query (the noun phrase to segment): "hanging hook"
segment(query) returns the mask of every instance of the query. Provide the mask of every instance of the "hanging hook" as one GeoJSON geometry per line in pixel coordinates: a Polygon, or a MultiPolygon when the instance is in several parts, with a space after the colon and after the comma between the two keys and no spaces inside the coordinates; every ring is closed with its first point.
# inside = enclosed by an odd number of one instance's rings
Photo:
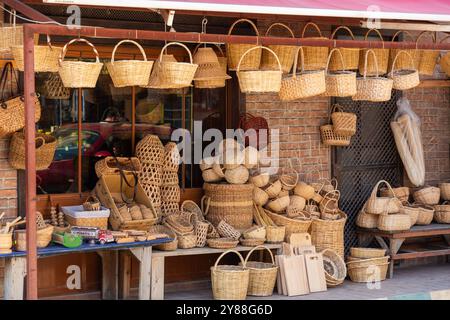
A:
{"type": "MultiPolygon", "coordinates": [[[[202,29],[201,34],[206,34],[206,28],[208,21],[208,20],[205,16],[202,21],[202,29]]],[[[199,44],[200,42],[200,34],[199,36],[199,44]]],[[[206,47],[206,43],[205,42],[204,47],[206,47]]]]}

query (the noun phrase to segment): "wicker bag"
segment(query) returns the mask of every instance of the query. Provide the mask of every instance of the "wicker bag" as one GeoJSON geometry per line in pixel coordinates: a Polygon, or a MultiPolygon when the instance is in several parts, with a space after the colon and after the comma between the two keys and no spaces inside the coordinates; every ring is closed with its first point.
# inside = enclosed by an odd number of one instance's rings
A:
{"type": "Polygon", "coordinates": [[[324,93],[326,89],[325,76],[324,70],[312,70],[306,71],[303,69],[304,61],[304,48],[300,47],[296,51],[292,76],[288,75],[282,79],[281,87],[279,92],[279,96],[282,101],[291,101],[303,98],[312,97],[324,93]],[[301,60],[300,72],[297,74],[297,58],[299,51],[300,53],[299,59],[301,60]]]}
{"type": "Polygon", "coordinates": [[[377,197],[377,193],[379,186],[383,183],[388,187],[392,194],[394,194],[392,188],[388,182],[384,180],[380,180],[374,187],[370,196],[365,205],[367,213],[375,214],[398,213],[400,208],[400,202],[397,198],[393,197],[377,197]]]}
{"type": "Polygon", "coordinates": [[[316,246],[316,251],[322,251],[326,249],[330,249],[333,250],[343,258],[344,256],[344,229],[347,218],[347,216],[344,212],[340,211],[339,214],[339,219],[331,220],[313,219],[311,226],[311,236],[312,244],[316,246]]]}
{"type": "MultiPolygon", "coordinates": [[[[417,68],[419,64],[420,58],[420,51],[415,49],[401,49],[391,48],[390,52],[388,69],[390,70],[392,67],[394,59],[397,56],[398,52],[403,50],[408,52],[414,61],[414,67],[417,68]]],[[[408,69],[411,65],[409,57],[405,55],[399,56],[397,60],[396,65],[398,69],[408,69]]],[[[411,43],[416,41],[410,32],[402,30],[395,32],[392,38],[393,43],[399,36],[401,34],[408,38],[411,43]]]]}
{"type": "Polygon", "coordinates": [[[65,44],[59,58],[59,67],[58,71],[65,88],[95,88],[99,76],[103,66],[99,59],[99,55],[97,50],[92,43],[85,39],[80,38],[76,38],[65,44]],[[91,47],[95,55],[95,62],[74,61],[64,60],[69,45],[70,45],[76,42],[81,42],[85,43],[91,47]]]}
{"type": "Polygon", "coordinates": [[[278,93],[281,87],[282,69],[280,62],[275,52],[270,49],[270,48],[262,46],[256,46],[247,50],[241,57],[237,66],[236,72],[239,82],[241,92],[246,93],[253,93],[274,92],[278,93]],[[240,68],[244,59],[250,53],[256,50],[265,50],[274,56],[277,63],[277,70],[260,70],[256,69],[252,70],[244,70],[240,68]]]}
{"type": "MultiPolygon", "coordinates": [[[[292,68],[294,62],[294,58],[297,59],[296,52],[298,48],[297,46],[279,45],[268,45],[268,47],[275,53],[279,60],[281,67],[283,73],[289,73],[292,68]]],[[[275,70],[279,68],[277,59],[273,55],[266,51],[262,51],[261,70],[275,70]]],[[[283,28],[288,31],[291,37],[295,38],[293,31],[286,25],[282,23],[272,23],[267,30],[265,36],[268,37],[271,30],[275,27],[279,27],[283,28]]]]}
{"type": "MultiPolygon", "coordinates": [[[[256,45],[250,44],[233,44],[231,43],[226,45],[226,49],[228,60],[228,66],[230,71],[236,71],[239,63],[243,55],[256,45]]],[[[261,61],[262,51],[262,47],[257,47],[257,49],[251,51],[245,61],[243,61],[240,67],[241,71],[248,70],[255,70],[259,69],[261,61]]],[[[235,26],[239,23],[245,22],[249,23],[255,32],[257,37],[259,37],[259,33],[257,28],[255,24],[251,21],[247,19],[239,19],[233,23],[229,30],[228,35],[232,35],[231,34],[235,26]]]]}
{"type": "Polygon", "coordinates": [[[389,77],[393,79],[393,88],[397,90],[405,90],[413,88],[419,85],[420,83],[418,70],[414,66],[414,60],[407,51],[400,50],[397,55],[394,59],[389,77]],[[396,60],[400,54],[408,56],[410,61],[410,65],[408,69],[395,69],[396,65],[396,60]]]}
{"type": "MultiPolygon", "coordinates": [[[[353,70],[357,70],[359,66],[360,52],[360,48],[340,48],[336,49],[341,53],[342,57],[343,63],[339,60],[339,58],[335,56],[331,56],[331,60],[328,64],[328,70],[333,71],[353,70]]],[[[331,40],[333,40],[338,30],[343,29],[347,31],[352,39],[352,40],[356,40],[352,32],[348,27],[344,26],[340,26],[334,30],[330,37],[331,40]]]]}
{"type": "MultiPolygon", "coordinates": [[[[59,47],[52,47],[49,36],[47,36],[47,45],[42,45],[34,46],[34,72],[57,72],[59,67],[58,62],[59,57],[63,49],[59,47]]],[[[24,58],[23,54],[24,50],[23,45],[11,46],[11,50],[15,61],[16,66],[19,71],[24,71],[24,58]]]]}
{"type": "Polygon", "coordinates": [[[70,97],[70,90],[69,88],[65,88],[60,77],[58,73],[52,73],[46,81],[44,82],[42,95],[47,99],[62,99],[62,100],[71,98],[70,97]]]}
{"type": "MultiPolygon", "coordinates": [[[[329,47],[304,46],[302,48],[304,52],[304,61],[298,63],[298,68],[302,70],[322,70],[326,68],[329,50],[329,47]]],[[[305,38],[305,33],[308,28],[312,27],[316,30],[319,35],[318,37],[307,37],[310,39],[326,40],[329,38],[323,37],[320,29],[316,24],[312,22],[307,22],[302,30],[301,38],[305,38]]]]}
{"type": "Polygon", "coordinates": [[[121,169],[125,172],[141,172],[141,165],[138,158],[133,157],[129,158],[125,157],[119,157],[109,156],[100,160],[95,163],[95,170],[97,177],[101,177],[104,174],[108,175],[109,174],[119,174],[121,169]]]}
{"type": "MultiPolygon", "coordinates": [[[[439,50],[428,50],[422,49],[417,51],[419,52],[418,55],[420,57],[419,61],[418,66],[416,65],[418,69],[419,74],[422,75],[433,76],[435,68],[440,52],[439,50]]],[[[434,33],[427,31],[423,31],[425,32],[420,33],[416,40],[416,45],[418,44],[420,39],[426,34],[431,34],[432,40],[436,44],[436,38],[434,33]]]]}
{"type": "MultiPolygon", "coordinates": [[[[356,81],[357,90],[355,95],[352,96],[352,100],[357,101],[365,100],[363,101],[382,102],[387,101],[391,99],[391,93],[393,85],[393,80],[388,78],[382,77],[381,78],[377,72],[374,76],[368,77],[364,72],[363,77],[359,77],[356,81]]],[[[367,50],[365,54],[365,58],[364,63],[367,64],[369,52],[372,55],[375,67],[377,64],[377,60],[375,54],[372,50],[367,50]]]]}
{"type": "Polygon", "coordinates": [[[219,300],[245,300],[248,291],[250,271],[245,265],[245,261],[240,253],[234,250],[228,250],[221,254],[216,261],[213,267],[211,267],[211,279],[213,295],[214,299],[219,300]],[[218,265],[219,261],[228,253],[233,253],[237,255],[241,262],[241,266],[225,265],[218,265]]]}
{"type": "Polygon", "coordinates": [[[325,78],[326,84],[326,90],[324,93],[325,96],[346,97],[355,95],[357,91],[356,84],[356,72],[350,71],[345,70],[346,66],[341,52],[339,49],[335,48],[330,51],[327,63],[326,74],[325,78]],[[332,71],[328,68],[329,64],[334,53],[337,53],[341,66],[340,70],[332,71]]]}
{"type": "Polygon", "coordinates": [[[389,54],[389,49],[384,48],[384,41],[382,36],[380,32],[376,29],[369,29],[365,35],[365,39],[367,42],[368,37],[371,32],[375,32],[381,40],[383,45],[383,48],[373,48],[369,50],[373,51],[376,58],[374,58],[371,56],[368,58],[367,67],[364,61],[365,55],[369,49],[364,49],[360,51],[359,70],[360,75],[365,73],[370,76],[379,74],[380,75],[386,74],[388,70],[389,54]]]}
{"type": "Polygon", "coordinates": [[[265,297],[273,295],[273,290],[275,286],[277,276],[278,268],[275,264],[274,258],[272,253],[270,249],[262,245],[258,245],[248,252],[243,265],[244,265],[250,270],[249,277],[249,283],[247,295],[254,296],[258,296],[265,297]],[[271,263],[260,262],[256,261],[248,261],[248,260],[254,251],[259,249],[263,249],[269,252],[271,259],[271,263]]]}
{"type": "MultiPolygon", "coordinates": [[[[57,144],[57,140],[53,136],[44,134],[36,134],[35,142],[36,162],[36,170],[43,170],[49,167],[53,160],[57,144]]],[[[10,145],[9,153],[9,157],[8,161],[13,168],[18,169],[25,170],[26,167],[25,162],[25,136],[23,132],[17,132],[13,134],[10,145]]]]}
{"type": "Polygon", "coordinates": [[[357,123],[357,118],[356,114],[348,112],[343,112],[341,106],[337,104],[332,106],[331,114],[331,118],[333,126],[333,131],[336,135],[345,136],[352,136],[356,133],[357,123]]]}

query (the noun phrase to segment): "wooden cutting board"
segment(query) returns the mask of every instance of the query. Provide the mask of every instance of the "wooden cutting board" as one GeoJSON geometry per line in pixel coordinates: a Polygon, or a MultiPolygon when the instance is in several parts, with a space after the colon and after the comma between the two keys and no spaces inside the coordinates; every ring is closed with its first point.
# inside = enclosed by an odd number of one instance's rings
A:
{"type": "Polygon", "coordinates": [[[284,271],[286,287],[288,296],[304,295],[309,293],[308,279],[306,271],[305,261],[304,256],[298,256],[295,255],[291,256],[281,256],[281,263],[284,267],[284,271]]]}
{"type": "Polygon", "coordinates": [[[278,267],[277,280],[277,286],[278,294],[281,295],[287,295],[287,293],[285,281],[284,269],[284,265],[282,265],[282,260],[280,255],[276,255],[275,257],[275,261],[279,268],[278,267]]]}
{"type": "Polygon", "coordinates": [[[311,253],[309,254],[304,254],[309,287],[311,292],[319,292],[328,290],[327,289],[324,269],[323,262],[323,257],[321,253],[311,253]]]}
{"type": "Polygon", "coordinates": [[[316,253],[316,249],[315,246],[311,245],[307,246],[304,246],[294,247],[294,254],[299,255],[307,254],[316,253]]]}
{"type": "Polygon", "coordinates": [[[288,242],[294,247],[305,246],[309,246],[312,244],[311,239],[311,237],[309,233],[293,233],[289,235],[289,237],[288,242]]]}

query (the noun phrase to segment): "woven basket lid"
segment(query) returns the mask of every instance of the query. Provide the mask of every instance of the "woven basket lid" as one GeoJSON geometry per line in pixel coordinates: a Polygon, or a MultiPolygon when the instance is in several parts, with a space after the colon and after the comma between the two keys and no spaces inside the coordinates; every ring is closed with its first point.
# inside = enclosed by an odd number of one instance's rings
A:
{"type": "Polygon", "coordinates": [[[224,79],[231,79],[231,77],[225,73],[219,64],[201,64],[203,65],[199,65],[195,74],[194,80],[205,80],[224,79]]]}
{"type": "Polygon", "coordinates": [[[205,48],[199,48],[196,52],[193,57],[193,63],[196,64],[200,65],[205,64],[219,64],[219,61],[217,56],[213,49],[214,48],[207,47],[203,47],[205,48]]]}

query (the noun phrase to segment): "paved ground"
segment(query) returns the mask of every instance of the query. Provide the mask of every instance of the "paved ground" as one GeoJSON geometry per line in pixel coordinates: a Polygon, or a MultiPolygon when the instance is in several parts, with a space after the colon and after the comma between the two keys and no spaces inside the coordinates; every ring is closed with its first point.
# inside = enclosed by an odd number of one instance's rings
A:
{"type": "MultiPolygon", "coordinates": [[[[446,264],[408,267],[395,269],[394,279],[388,279],[380,283],[380,289],[370,289],[364,284],[354,283],[347,280],[343,285],[336,288],[332,288],[325,292],[309,294],[304,296],[288,297],[275,294],[269,298],[274,300],[283,299],[302,300],[306,299],[329,300],[338,300],[373,299],[394,298],[421,299],[421,293],[433,291],[450,290],[450,264],[446,264]]],[[[203,289],[205,290],[170,292],[165,294],[165,299],[200,300],[212,299],[211,289],[203,289]]],[[[256,297],[248,297],[248,299],[260,299],[256,297]]],[[[444,298],[450,299],[446,293],[444,298]]]]}

